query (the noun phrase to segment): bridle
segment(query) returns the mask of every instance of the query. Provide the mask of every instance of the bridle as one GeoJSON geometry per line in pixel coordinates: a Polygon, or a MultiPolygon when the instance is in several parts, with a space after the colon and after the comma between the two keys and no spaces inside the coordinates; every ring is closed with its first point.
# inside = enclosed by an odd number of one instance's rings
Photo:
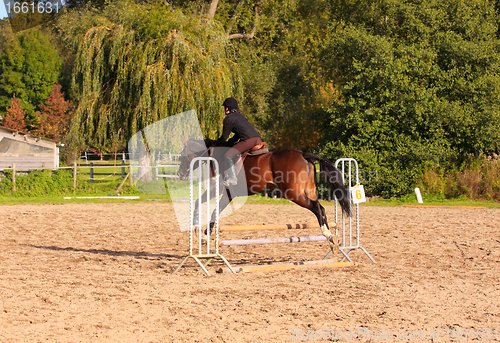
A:
{"type": "MultiPolygon", "coordinates": [[[[183,151],[181,153],[181,158],[186,158],[188,165],[194,158],[199,157],[212,157],[213,155],[213,147],[206,148],[200,155],[196,154],[189,149],[189,144],[193,141],[188,141],[184,147],[183,151]]],[[[189,175],[189,167],[187,164],[185,167],[185,172],[183,172],[180,168],[177,174],[182,179],[185,175],[189,175]]],[[[181,167],[183,163],[184,162],[181,162],[181,167]]]]}

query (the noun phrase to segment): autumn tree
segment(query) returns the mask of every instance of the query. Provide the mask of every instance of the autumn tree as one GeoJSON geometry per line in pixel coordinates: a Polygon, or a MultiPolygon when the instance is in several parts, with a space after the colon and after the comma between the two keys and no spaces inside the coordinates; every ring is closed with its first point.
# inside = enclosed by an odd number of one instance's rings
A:
{"type": "Polygon", "coordinates": [[[14,94],[11,100],[10,107],[6,107],[6,112],[4,115],[2,125],[9,128],[21,131],[25,131],[26,127],[25,120],[25,116],[26,112],[21,108],[20,101],[16,98],[14,94]]]}
{"type": "Polygon", "coordinates": [[[45,104],[40,105],[40,112],[38,112],[39,120],[37,131],[42,136],[56,140],[60,140],[66,133],[70,116],[71,101],[64,98],[64,92],[61,92],[61,85],[57,82],[53,87],[52,92],[47,99],[45,104]]]}

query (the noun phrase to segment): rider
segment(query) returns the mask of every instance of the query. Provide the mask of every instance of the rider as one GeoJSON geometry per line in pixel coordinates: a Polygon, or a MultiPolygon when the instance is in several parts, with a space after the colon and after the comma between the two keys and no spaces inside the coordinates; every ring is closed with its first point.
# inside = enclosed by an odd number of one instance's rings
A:
{"type": "Polygon", "coordinates": [[[238,101],[231,97],[226,99],[222,105],[224,106],[226,116],[223,121],[223,130],[222,134],[216,143],[219,144],[226,142],[230,144],[233,149],[229,149],[224,155],[227,167],[227,179],[223,182],[225,186],[236,185],[237,181],[235,165],[235,158],[239,158],[244,153],[256,145],[262,142],[260,135],[242,113],[237,112],[238,106],[238,101]],[[235,134],[231,139],[227,140],[231,132],[235,134]]]}

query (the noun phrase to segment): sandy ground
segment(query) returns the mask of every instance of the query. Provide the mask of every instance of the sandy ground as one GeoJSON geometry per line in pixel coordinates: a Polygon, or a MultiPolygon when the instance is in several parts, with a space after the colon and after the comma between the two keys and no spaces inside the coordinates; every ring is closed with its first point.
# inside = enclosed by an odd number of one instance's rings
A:
{"type": "MultiPolygon", "coordinates": [[[[0,248],[0,342],[250,342],[391,341],[448,342],[454,337],[460,342],[476,340],[492,342],[500,339],[500,209],[412,208],[361,207],[362,244],[375,259],[373,264],[360,250],[350,253],[357,265],[353,267],[248,273],[204,275],[192,261],[175,275],[170,274],[187,252],[187,234],[179,231],[171,203],[140,203],[136,204],[80,204],[0,206],[0,230],[2,237],[0,248]]],[[[326,242],[221,248],[221,252],[235,265],[321,259],[328,249],[326,242]]],[[[254,205],[245,205],[237,214],[222,219],[224,224],[245,224],[311,222],[315,219],[312,214],[294,205],[254,205]]],[[[283,237],[320,234],[319,229],[234,233],[223,233],[224,238],[283,237]]],[[[333,207],[327,207],[327,213],[333,218],[333,207]]],[[[213,272],[221,265],[217,263],[208,269],[213,272]]]]}

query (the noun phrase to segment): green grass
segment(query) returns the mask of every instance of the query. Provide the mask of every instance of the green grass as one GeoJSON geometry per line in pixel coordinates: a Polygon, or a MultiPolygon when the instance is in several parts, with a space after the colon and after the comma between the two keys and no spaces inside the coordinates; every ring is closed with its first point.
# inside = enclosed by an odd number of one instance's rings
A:
{"type": "MultiPolygon", "coordinates": [[[[90,184],[89,175],[83,174],[88,172],[90,168],[80,168],[77,180],[79,191],[74,193],[70,191],[64,194],[53,194],[33,196],[25,196],[7,193],[0,195],[0,205],[8,205],[34,203],[41,204],[46,203],[53,204],[76,203],[118,203],[145,202],[149,199],[164,200],[170,200],[169,194],[154,194],[165,192],[166,185],[163,179],[155,182],[138,185],[139,191],[134,187],[130,187],[128,179],[124,184],[120,194],[125,196],[134,195],[141,196],[138,200],[124,199],[64,199],[64,197],[83,197],[116,196],[118,187],[123,180],[121,176],[121,168],[118,163],[116,169],[112,167],[94,170],[98,172],[113,172],[113,168],[118,175],[105,177],[101,175],[95,177],[99,179],[90,184]],[[147,191],[152,194],[145,194],[147,191]]],[[[441,206],[478,206],[492,208],[500,208],[500,201],[472,200],[462,196],[457,199],[446,199],[442,196],[430,196],[423,193],[424,205],[441,206]]],[[[390,206],[417,205],[418,203],[414,194],[410,194],[399,198],[379,199],[360,204],[362,206],[390,206]]],[[[267,204],[271,205],[280,204],[295,204],[287,199],[279,199],[267,198],[261,195],[254,195],[247,198],[247,204],[267,204]]],[[[169,183],[172,189],[177,195],[185,199],[189,199],[189,181],[174,183],[169,183]]],[[[336,202],[320,201],[325,206],[333,206],[336,202]]],[[[238,198],[234,201],[245,201],[238,198]]],[[[72,178],[70,181],[72,186],[72,178]]]]}
{"type": "MultiPolygon", "coordinates": [[[[136,191],[132,192],[124,192],[120,195],[130,196],[131,195],[138,195],[141,199],[75,199],[75,198],[67,200],[63,197],[87,197],[110,196],[116,196],[114,192],[97,191],[89,193],[71,193],[63,195],[53,195],[34,197],[25,197],[9,195],[4,195],[0,196],[0,205],[37,204],[55,204],[78,203],[129,203],[148,202],[152,199],[159,200],[171,200],[168,194],[161,195],[155,194],[141,194],[136,191]]],[[[424,198],[423,205],[440,206],[475,206],[491,208],[500,208],[500,202],[464,199],[452,199],[424,198]]],[[[415,196],[406,196],[406,197],[386,199],[379,199],[360,204],[360,206],[381,206],[394,207],[406,205],[418,205],[417,201],[411,198],[415,196]]],[[[266,198],[263,196],[256,195],[248,197],[246,204],[290,205],[296,205],[287,199],[280,199],[266,198]]],[[[333,206],[336,202],[321,201],[322,206],[333,206]]]]}
{"type": "Polygon", "coordinates": [[[429,195],[423,195],[423,204],[418,203],[414,194],[410,194],[399,198],[383,199],[378,199],[364,203],[363,202],[362,206],[390,206],[417,205],[440,206],[447,206],[451,207],[456,206],[469,206],[493,208],[500,208],[500,202],[492,200],[473,200],[469,199],[464,196],[460,197],[456,199],[446,199],[442,197],[429,195]]]}
{"type": "Polygon", "coordinates": [[[90,199],[76,199],[76,197],[90,197],[113,196],[118,195],[114,192],[107,192],[97,191],[99,192],[85,193],[70,193],[62,195],[52,195],[33,197],[9,195],[4,195],[0,196],[0,205],[38,204],[57,204],[80,203],[131,203],[144,202],[149,201],[146,199],[170,200],[169,194],[161,195],[155,195],[137,194],[137,192],[125,192],[120,194],[123,196],[139,196],[139,199],[100,199],[96,198],[90,199]],[[64,197],[72,197],[72,199],[64,199],[64,197]]]}
{"type": "MultiPolygon", "coordinates": [[[[394,207],[406,205],[418,205],[441,206],[469,206],[493,208],[500,208],[500,202],[495,201],[477,200],[473,200],[463,197],[456,199],[445,199],[435,196],[425,196],[424,194],[423,204],[418,203],[414,194],[410,194],[399,198],[383,199],[376,199],[360,204],[360,206],[387,206],[394,207]]],[[[255,195],[248,198],[247,203],[264,204],[295,204],[287,199],[280,199],[266,198],[260,195],[255,195]]],[[[334,206],[336,202],[332,201],[320,201],[323,206],[334,206]]]]}

